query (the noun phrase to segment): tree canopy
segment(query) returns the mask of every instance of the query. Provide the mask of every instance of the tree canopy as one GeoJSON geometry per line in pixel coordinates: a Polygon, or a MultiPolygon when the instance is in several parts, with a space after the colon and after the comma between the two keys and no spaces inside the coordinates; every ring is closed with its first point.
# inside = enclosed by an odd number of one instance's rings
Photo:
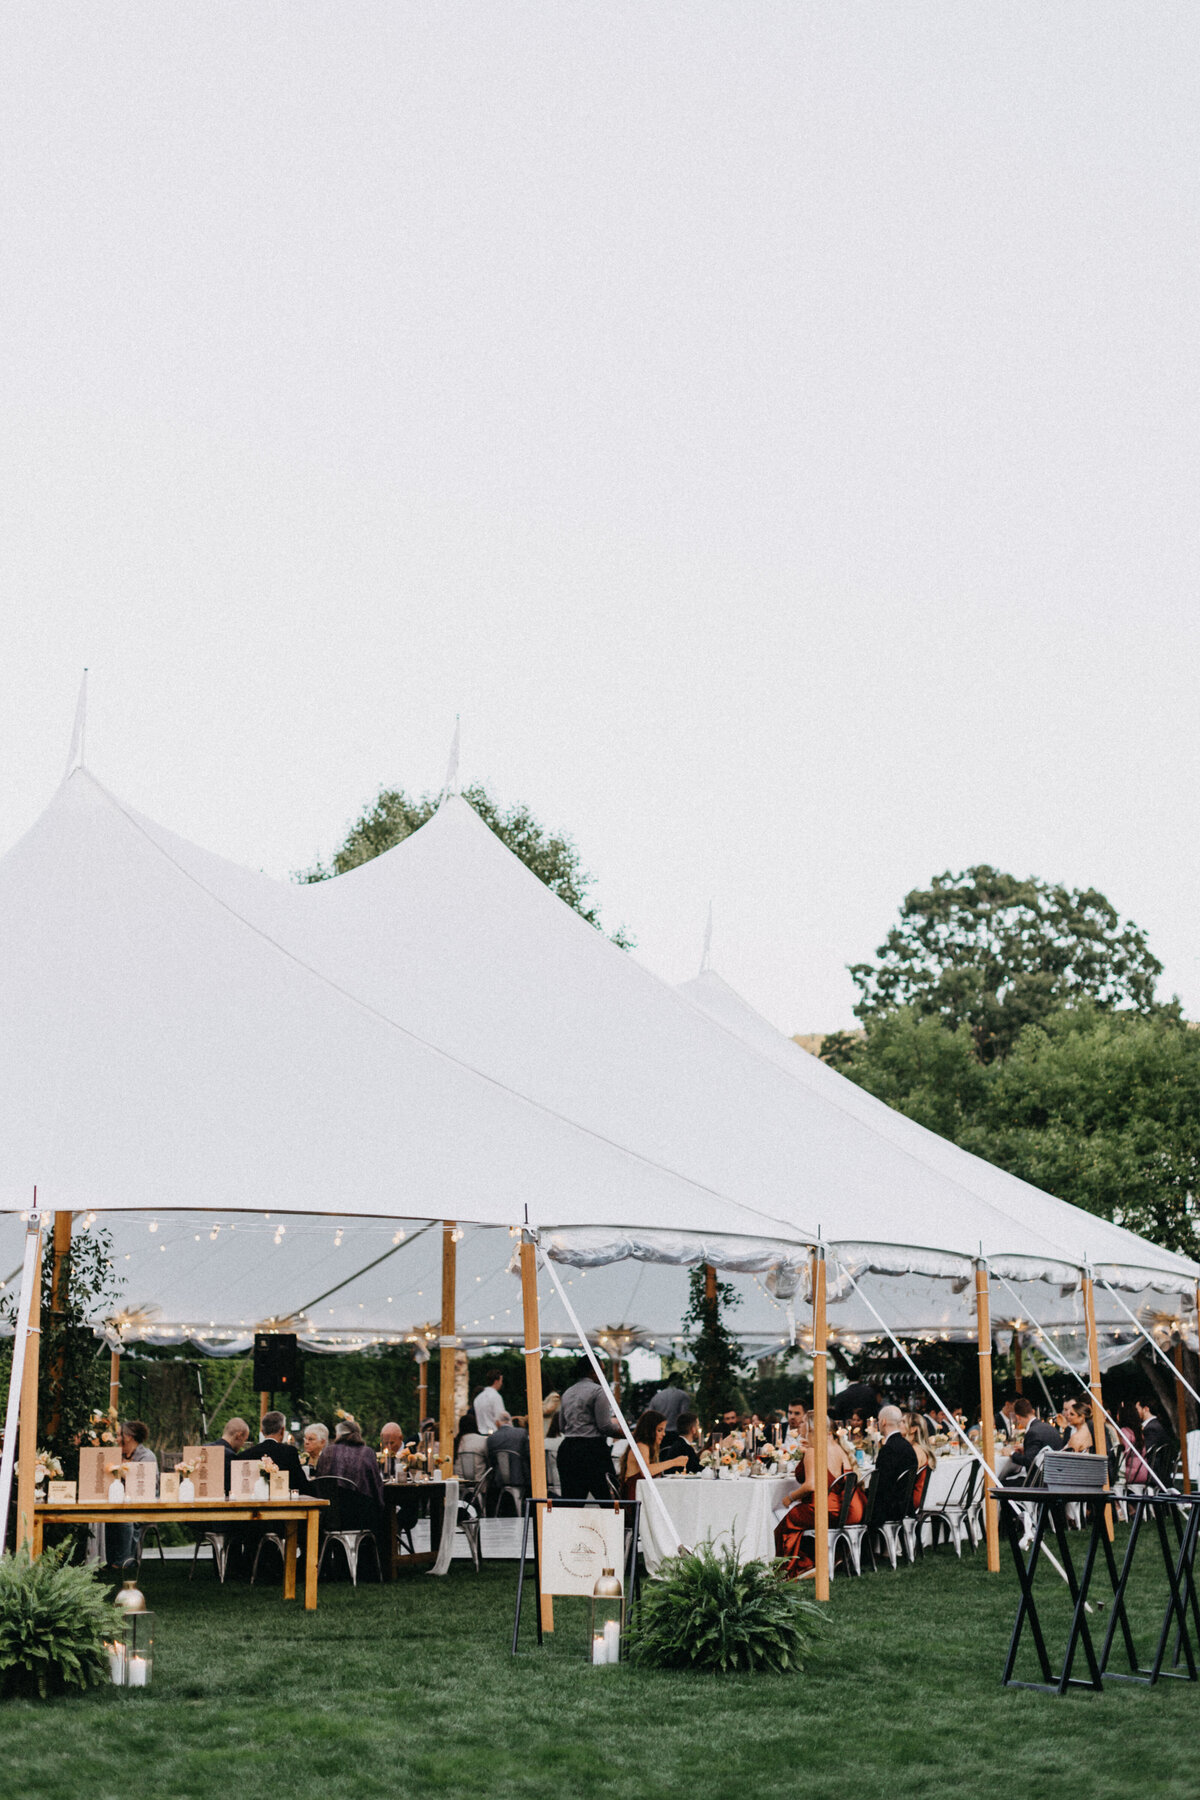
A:
{"type": "Polygon", "coordinates": [[[1148,1015],[1164,1009],[1178,1015],[1177,1001],[1162,1009],[1153,994],[1162,969],[1140,927],[1123,917],[1096,889],[1073,890],[1030,877],[1018,878],[985,864],[935,877],[927,889],[915,889],[903,898],[899,919],[877,951],[878,962],[850,965],[860,997],[854,1013],[866,1025],[906,1006],[919,1015],[935,1016],[951,1031],[965,1025],[983,1062],[1008,1055],[1026,1025],[1044,1022],[1060,1008],[1086,1003],[1108,1010],[1125,1009],[1148,1015]]]}
{"type": "MultiPolygon", "coordinates": [[[[463,797],[506,845],[548,887],[598,930],[604,930],[597,909],[587,898],[594,878],[583,869],[577,848],[569,837],[542,827],[525,804],[503,810],[480,783],[463,788],[463,797]]],[[[301,882],[316,882],[343,874],[395,846],[428,821],[436,811],[441,797],[431,793],[412,799],[401,789],[382,788],[374,800],[366,806],[326,865],[319,863],[297,875],[301,882]]],[[[633,948],[633,941],[621,926],[610,936],[621,948],[633,948]]]]}

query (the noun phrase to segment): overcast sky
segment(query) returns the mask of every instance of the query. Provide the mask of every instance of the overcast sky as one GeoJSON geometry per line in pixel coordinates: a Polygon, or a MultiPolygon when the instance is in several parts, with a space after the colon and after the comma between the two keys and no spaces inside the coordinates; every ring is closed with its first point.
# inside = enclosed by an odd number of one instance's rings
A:
{"type": "Polygon", "coordinates": [[[844,964],[874,952],[907,888],[975,861],[1099,888],[1145,926],[1191,1016],[1200,1016],[1196,589],[1200,12],[1196,5],[657,3],[87,4],[10,10],[0,75],[0,845],[13,841],[49,800],[65,759],[79,670],[90,665],[89,764],[121,796],[204,845],[281,875],[329,851],[379,784],[438,787],[459,712],[464,773],[575,835],[608,922],[628,925],[646,962],[673,980],[695,973],[711,896],[716,967],[787,1031],[846,1025],[855,995],[844,964]]]}

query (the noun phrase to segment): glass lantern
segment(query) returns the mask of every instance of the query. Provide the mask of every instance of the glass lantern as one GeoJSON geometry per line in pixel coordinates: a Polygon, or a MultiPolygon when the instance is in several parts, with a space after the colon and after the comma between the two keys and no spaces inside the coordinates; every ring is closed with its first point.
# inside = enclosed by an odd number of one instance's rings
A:
{"type": "Polygon", "coordinates": [[[591,1648],[591,1661],[594,1666],[605,1666],[618,1664],[620,1660],[624,1614],[624,1601],[622,1584],[611,1567],[605,1567],[596,1581],[591,1600],[589,1641],[591,1648]]]}
{"type": "Polygon", "coordinates": [[[137,1588],[135,1578],[129,1577],[114,1600],[119,1613],[119,1624],[114,1638],[106,1643],[113,1685],[126,1688],[145,1687],[150,1684],[153,1661],[154,1614],[146,1608],[144,1597],[137,1588]]]}

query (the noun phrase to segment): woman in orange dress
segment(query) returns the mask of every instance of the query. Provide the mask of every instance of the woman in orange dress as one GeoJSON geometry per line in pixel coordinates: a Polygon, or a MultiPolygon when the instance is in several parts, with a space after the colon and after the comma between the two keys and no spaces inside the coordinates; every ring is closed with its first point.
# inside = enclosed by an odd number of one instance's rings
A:
{"type": "MultiPolygon", "coordinates": [[[[815,1567],[809,1548],[802,1545],[803,1533],[813,1529],[815,1521],[814,1491],[815,1473],[815,1451],[810,1443],[804,1454],[804,1480],[784,1497],[789,1510],[775,1529],[776,1553],[787,1562],[783,1573],[794,1579],[815,1567]]],[[[841,1492],[834,1493],[834,1485],[842,1476],[855,1472],[855,1462],[835,1436],[834,1420],[827,1422],[827,1451],[828,1461],[826,1506],[831,1519],[837,1519],[841,1504],[841,1492]]],[[[863,1515],[863,1498],[861,1488],[856,1487],[848,1519],[850,1523],[861,1522],[863,1515]]]]}
{"type": "Polygon", "coordinates": [[[923,1416],[916,1412],[908,1412],[905,1416],[904,1435],[912,1445],[918,1459],[918,1470],[915,1478],[912,1499],[912,1507],[915,1512],[922,1504],[930,1475],[937,1461],[923,1416]]]}
{"type": "MultiPolygon", "coordinates": [[[[644,1411],[634,1426],[633,1436],[639,1447],[652,1478],[671,1471],[686,1469],[688,1461],[686,1454],[659,1461],[659,1450],[666,1428],[667,1421],[663,1415],[653,1411],[644,1411]]],[[[638,1480],[643,1478],[632,1450],[627,1446],[624,1453],[621,1475],[623,1497],[630,1500],[635,1499],[638,1480]]]]}

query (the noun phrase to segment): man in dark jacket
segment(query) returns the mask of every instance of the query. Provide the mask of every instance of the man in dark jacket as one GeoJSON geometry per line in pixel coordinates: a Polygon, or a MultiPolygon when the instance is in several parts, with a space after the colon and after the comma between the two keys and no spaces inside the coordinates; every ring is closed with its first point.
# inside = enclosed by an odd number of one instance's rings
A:
{"type": "Polygon", "coordinates": [[[875,1494],[873,1517],[875,1522],[904,1518],[911,1510],[911,1490],[907,1502],[901,1488],[906,1476],[917,1469],[917,1453],[901,1432],[902,1416],[899,1408],[888,1405],[879,1410],[878,1421],[883,1440],[877,1455],[872,1484],[875,1494]]]}
{"type": "Polygon", "coordinates": [[[295,1446],[283,1441],[286,1422],[284,1413],[269,1410],[263,1417],[261,1423],[262,1438],[260,1442],[239,1451],[235,1460],[270,1460],[277,1469],[288,1473],[289,1489],[303,1492],[307,1486],[307,1478],[295,1446]]]}
{"type": "Polygon", "coordinates": [[[878,1390],[864,1383],[856,1382],[850,1384],[836,1396],[830,1409],[834,1417],[844,1422],[849,1421],[856,1411],[860,1414],[864,1423],[878,1412],[880,1396],[878,1390]]]}
{"type": "MultiPolygon", "coordinates": [[[[1023,1446],[1013,1451],[1007,1468],[1028,1472],[1042,1449],[1061,1450],[1067,1442],[1067,1434],[1036,1417],[1031,1402],[1020,1396],[1014,1404],[1014,1414],[1019,1428],[1024,1430],[1023,1446]]],[[[1002,1479],[1007,1479],[1007,1470],[1003,1467],[999,1472],[1002,1479]]]]}
{"type": "Polygon", "coordinates": [[[659,1447],[658,1458],[666,1461],[682,1455],[687,1457],[686,1473],[695,1474],[700,1469],[699,1454],[701,1435],[697,1413],[684,1411],[679,1415],[677,1431],[673,1432],[668,1428],[659,1447]]]}

